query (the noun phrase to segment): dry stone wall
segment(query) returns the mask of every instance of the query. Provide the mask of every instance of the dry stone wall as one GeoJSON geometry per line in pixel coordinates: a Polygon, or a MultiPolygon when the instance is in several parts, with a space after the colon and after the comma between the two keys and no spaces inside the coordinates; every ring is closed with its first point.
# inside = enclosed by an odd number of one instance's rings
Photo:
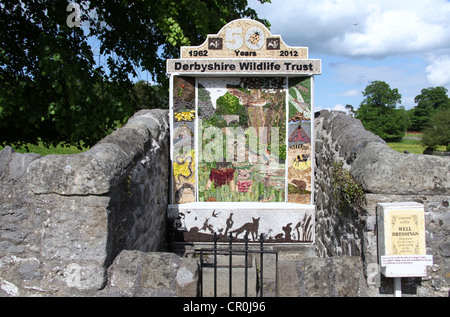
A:
{"type": "MultiPolygon", "coordinates": [[[[377,262],[377,234],[376,211],[377,203],[415,201],[425,205],[427,254],[433,255],[434,265],[428,268],[428,276],[424,278],[415,278],[403,279],[404,292],[420,296],[448,296],[450,279],[450,251],[448,238],[450,225],[450,158],[425,155],[403,154],[390,149],[379,137],[365,130],[360,121],[350,117],[341,112],[324,110],[318,113],[315,120],[316,149],[315,190],[316,214],[316,253],[322,257],[332,257],[344,255],[359,256],[364,260],[365,275],[371,277],[371,270],[377,262]],[[360,209],[340,206],[332,194],[333,188],[340,185],[332,183],[332,162],[343,162],[343,166],[362,187],[365,193],[365,200],[360,209]]],[[[392,280],[381,279],[381,288],[373,287],[368,291],[368,295],[392,294],[392,280]]]]}
{"type": "Polygon", "coordinates": [[[86,152],[74,155],[49,155],[44,157],[34,154],[20,154],[7,147],[0,152],[0,296],[55,296],[79,294],[93,294],[107,285],[107,270],[121,250],[135,250],[141,252],[162,251],[166,246],[166,212],[168,201],[169,131],[168,110],[144,110],[135,114],[123,128],[117,130],[86,152]]]}
{"type": "MultiPolygon", "coordinates": [[[[144,110],[135,114],[124,127],[114,132],[85,153],[64,156],[52,155],[44,157],[34,154],[20,154],[7,147],[0,152],[0,296],[196,296],[198,288],[197,259],[182,258],[175,254],[165,252],[166,240],[166,212],[168,203],[170,162],[168,110],[144,110]]],[[[427,253],[433,255],[434,265],[428,269],[428,277],[403,279],[403,294],[415,296],[449,296],[450,248],[449,242],[450,158],[398,153],[390,149],[380,138],[365,130],[359,121],[338,112],[323,111],[317,114],[315,121],[315,183],[316,224],[315,255],[301,253],[296,260],[280,260],[278,293],[283,296],[393,296],[392,281],[381,278],[381,285],[372,285],[370,268],[377,263],[377,239],[376,204],[383,202],[416,201],[425,205],[427,253]],[[366,199],[360,208],[341,207],[333,196],[332,167],[334,162],[343,162],[343,166],[364,189],[366,199]]]]}

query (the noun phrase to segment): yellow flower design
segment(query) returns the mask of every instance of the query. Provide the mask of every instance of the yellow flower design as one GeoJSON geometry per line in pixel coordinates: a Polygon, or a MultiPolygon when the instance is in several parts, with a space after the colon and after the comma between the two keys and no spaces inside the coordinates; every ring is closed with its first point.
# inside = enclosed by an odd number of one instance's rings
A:
{"type": "Polygon", "coordinates": [[[192,110],[188,112],[175,113],[174,115],[178,122],[179,121],[183,121],[181,120],[188,121],[192,121],[195,117],[195,110],[192,110]]]}
{"type": "Polygon", "coordinates": [[[175,113],[174,115],[177,120],[180,121],[183,119],[182,113],[175,113]]]}

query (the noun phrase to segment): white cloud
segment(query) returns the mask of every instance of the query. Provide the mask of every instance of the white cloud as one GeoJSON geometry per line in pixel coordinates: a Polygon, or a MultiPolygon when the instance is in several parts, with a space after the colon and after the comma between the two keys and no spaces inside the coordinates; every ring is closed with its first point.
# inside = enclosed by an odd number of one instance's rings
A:
{"type": "Polygon", "coordinates": [[[427,78],[432,85],[437,86],[445,86],[450,84],[450,56],[443,56],[439,57],[434,57],[434,61],[426,68],[427,78]]]}
{"type": "Polygon", "coordinates": [[[342,96],[349,97],[355,97],[359,95],[359,91],[355,89],[353,89],[348,91],[347,91],[342,94],[342,96]]]}
{"type": "Polygon", "coordinates": [[[282,34],[285,41],[291,46],[309,46],[311,52],[333,54],[350,57],[383,57],[394,54],[415,53],[422,53],[447,47],[450,42],[450,2],[443,0],[379,0],[375,2],[371,0],[323,0],[315,1],[293,0],[288,1],[272,0],[271,4],[258,5],[252,0],[249,5],[257,9],[259,15],[271,21],[273,33],[282,34]]]}
{"type": "Polygon", "coordinates": [[[348,111],[344,105],[340,104],[336,104],[335,106],[331,108],[331,107],[320,108],[317,110],[316,111],[324,110],[337,111],[341,111],[346,113],[347,115],[348,113],[348,111]]]}
{"type": "Polygon", "coordinates": [[[310,58],[322,58],[323,70],[320,80],[322,89],[329,89],[321,96],[317,96],[317,101],[324,105],[343,104],[347,102],[357,105],[356,99],[363,99],[361,92],[370,82],[376,80],[385,81],[392,88],[398,88],[402,96],[402,105],[408,109],[415,106],[414,98],[424,88],[441,85],[450,90],[450,0],[315,0],[311,1],[301,0],[271,0],[272,3],[261,4],[256,0],[249,0],[249,6],[256,9],[260,17],[268,19],[272,25],[271,30],[273,34],[280,34],[288,46],[309,46],[310,58]]]}
{"type": "Polygon", "coordinates": [[[347,110],[344,105],[340,104],[335,105],[332,109],[333,110],[339,111],[343,111],[343,112],[347,113],[347,110]]]}
{"type": "Polygon", "coordinates": [[[352,32],[347,32],[342,38],[336,37],[330,40],[335,52],[351,56],[384,56],[402,53],[418,53],[447,46],[450,39],[448,29],[448,25],[441,23],[433,23],[433,21],[426,21],[423,16],[420,16],[420,12],[410,10],[406,5],[404,9],[389,9],[382,11],[381,7],[377,4],[368,5],[366,12],[368,13],[364,26],[360,31],[352,32]]]}

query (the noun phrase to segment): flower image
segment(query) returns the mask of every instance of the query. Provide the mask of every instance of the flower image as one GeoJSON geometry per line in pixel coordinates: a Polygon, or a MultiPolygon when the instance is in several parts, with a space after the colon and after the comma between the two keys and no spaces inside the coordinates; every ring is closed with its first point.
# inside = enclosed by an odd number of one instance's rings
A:
{"type": "Polygon", "coordinates": [[[183,113],[175,113],[174,115],[177,120],[180,121],[181,121],[183,117],[182,114],[183,113]]]}
{"type": "Polygon", "coordinates": [[[210,178],[209,176],[210,181],[213,181],[216,187],[220,187],[226,184],[228,185],[233,179],[234,177],[234,169],[232,168],[217,169],[213,168],[210,173],[210,178]]]}
{"type": "Polygon", "coordinates": [[[181,120],[188,121],[192,121],[195,117],[195,110],[190,110],[192,111],[186,112],[174,113],[174,117],[178,120],[176,121],[183,121],[181,120]]]}
{"type": "Polygon", "coordinates": [[[192,110],[188,112],[183,112],[183,116],[184,120],[192,121],[194,119],[195,115],[195,110],[192,110]]]}
{"type": "Polygon", "coordinates": [[[181,96],[185,87],[185,85],[183,84],[181,84],[179,89],[178,90],[178,97],[182,97],[181,96]]]}
{"type": "Polygon", "coordinates": [[[238,181],[237,183],[238,191],[241,192],[246,193],[248,192],[250,187],[252,186],[253,182],[251,181],[238,181]]]}

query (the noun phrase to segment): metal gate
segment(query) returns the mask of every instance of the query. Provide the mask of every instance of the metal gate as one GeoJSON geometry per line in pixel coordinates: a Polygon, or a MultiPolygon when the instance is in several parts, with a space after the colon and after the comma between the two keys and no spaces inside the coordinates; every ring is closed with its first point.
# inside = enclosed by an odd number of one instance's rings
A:
{"type": "MultiPolygon", "coordinates": [[[[200,257],[200,296],[203,297],[205,288],[205,268],[213,268],[213,296],[217,298],[218,278],[218,274],[226,274],[226,268],[228,268],[228,291],[229,297],[233,297],[233,272],[236,276],[237,269],[233,267],[235,258],[239,256],[244,258],[244,263],[243,281],[237,281],[244,284],[239,286],[244,288],[244,294],[239,296],[249,297],[249,288],[253,295],[263,297],[264,295],[264,256],[271,253],[274,257],[274,275],[275,291],[277,287],[277,274],[278,252],[264,249],[265,235],[261,234],[258,240],[260,247],[255,249],[249,248],[249,243],[248,232],[244,237],[244,248],[236,248],[233,244],[234,237],[231,234],[227,237],[229,242],[227,249],[226,245],[219,249],[217,244],[219,237],[215,232],[213,236],[214,248],[204,248],[195,250],[195,255],[200,257]],[[254,272],[250,275],[256,277],[256,281],[255,290],[252,290],[251,285],[249,287],[249,266],[254,272]],[[256,263],[256,260],[259,260],[258,269],[251,262],[256,263]],[[223,257],[227,258],[227,263],[223,263],[223,257]],[[222,261],[218,261],[218,257],[222,257],[222,261]]],[[[276,295],[276,291],[270,295],[276,295]]]]}

